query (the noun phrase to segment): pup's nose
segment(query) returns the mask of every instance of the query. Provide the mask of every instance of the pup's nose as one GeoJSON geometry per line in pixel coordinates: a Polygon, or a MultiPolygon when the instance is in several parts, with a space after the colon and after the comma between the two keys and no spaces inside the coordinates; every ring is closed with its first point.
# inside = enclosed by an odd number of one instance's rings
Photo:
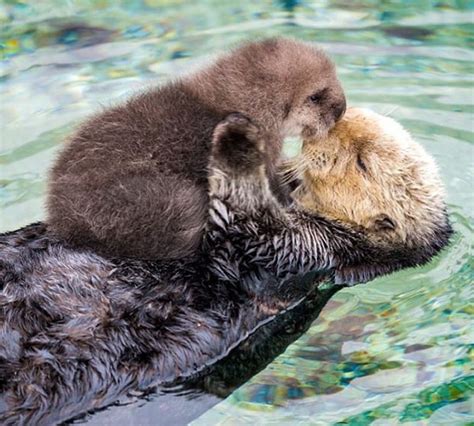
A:
{"type": "Polygon", "coordinates": [[[333,110],[335,121],[336,121],[340,120],[343,116],[346,110],[346,101],[344,97],[339,103],[334,106],[333,110]]]}

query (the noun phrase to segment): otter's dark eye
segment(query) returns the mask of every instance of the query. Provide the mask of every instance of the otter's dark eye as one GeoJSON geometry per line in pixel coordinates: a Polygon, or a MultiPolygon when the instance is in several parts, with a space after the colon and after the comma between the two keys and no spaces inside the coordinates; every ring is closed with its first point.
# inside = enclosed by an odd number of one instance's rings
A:
{"type": "Polygon", "coordinates": [[[324,89],[309,96],[309,100],[313,103],[317,104],[321,102],[324,98],[326,93],[326,89],[324,89]]]}
{"type": "Polygon", "coordinates": [[[362,171],[367,172],[367,168],[365,164],[360,155],[358,155],[357,158],[357,165],[362,171]]]}

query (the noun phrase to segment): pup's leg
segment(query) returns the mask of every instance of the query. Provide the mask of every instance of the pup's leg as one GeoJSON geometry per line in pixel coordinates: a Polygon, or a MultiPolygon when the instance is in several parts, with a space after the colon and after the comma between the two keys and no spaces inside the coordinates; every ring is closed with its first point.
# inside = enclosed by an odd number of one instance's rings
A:
{"type": "Polygon", "coordinates": [[[213,137],[211,153],[209,176],[210,195],[212,201],[217,199],[224,200],[229,205],[248,213],[252,213],[271,208],[277,211],[281,208],[271,191],[265,165],[265,142],[262,134],[256,125],[243,115],[238,113],[232,113],[216,126],[213,137]]]}

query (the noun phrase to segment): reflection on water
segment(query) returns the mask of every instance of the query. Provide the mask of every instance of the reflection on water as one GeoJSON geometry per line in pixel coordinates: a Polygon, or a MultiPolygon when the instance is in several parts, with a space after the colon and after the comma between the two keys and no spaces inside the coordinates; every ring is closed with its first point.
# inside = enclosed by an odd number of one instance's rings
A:
{"type": "MultiPolygon", "coordinates": [[[[264,370],[221,403],[196,420],[196,424],[249,422],[366,424],[372,422],[417,422],[421,424],[463,424],[474,420],[471,410],[474,384],[469,374],[473,356],[474,309],[472,236],[473,194],[473,52],[468,42],[474,35],[469,1],[415,2],[337,1],[304,1],[224,2],[211,0],[193,3],[176,0],[111,1],[7,1],[0,4],[0,21],[2,25],[1,110],[0,195],[2,231],[44,218],[43,202],[46,172],[61,141],[81,118],[138,90],[196,66],[218,50],[224,50],[243,39],[266,35],[288,35],[322,44],[334,57],[350,103],[370,107],[400,120],[437,159],[446,183],[453,222],[457,233],[449,250],[425,268],[402,272],[337,294],[308,332],[264,370]]],[[[162,398],[119,409],[134,415],[113,421],[117,424],[150,424],[164,409],[162,398]]],[[[217,400],[189,402],[184,396],[179,403],[195,416],[217,400]]],[[[115,408],[89,418],[95,423],[114,413],[115,408]]]]}

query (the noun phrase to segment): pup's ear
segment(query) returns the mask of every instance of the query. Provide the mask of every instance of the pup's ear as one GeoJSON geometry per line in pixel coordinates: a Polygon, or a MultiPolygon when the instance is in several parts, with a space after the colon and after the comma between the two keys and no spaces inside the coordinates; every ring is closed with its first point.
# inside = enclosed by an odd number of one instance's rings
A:
{"type": "Polygon", "coordinates": [[[228,173],[236,173],[239,175],[245,175],[253,173],[260,166],[264,164],[264,144],[258,128],[251,120],[242,114],[238,113],[230,114],[215,127],[212,144],[212,165],[228,173]]]}
{"type": "Polygon", "coordinates": [[[370,229],[376,232],[380,232],[393,231],[397,228],[397,224],[396,221],[387,215],[383,213],[372,218],[370,224],[370,229]]]}

